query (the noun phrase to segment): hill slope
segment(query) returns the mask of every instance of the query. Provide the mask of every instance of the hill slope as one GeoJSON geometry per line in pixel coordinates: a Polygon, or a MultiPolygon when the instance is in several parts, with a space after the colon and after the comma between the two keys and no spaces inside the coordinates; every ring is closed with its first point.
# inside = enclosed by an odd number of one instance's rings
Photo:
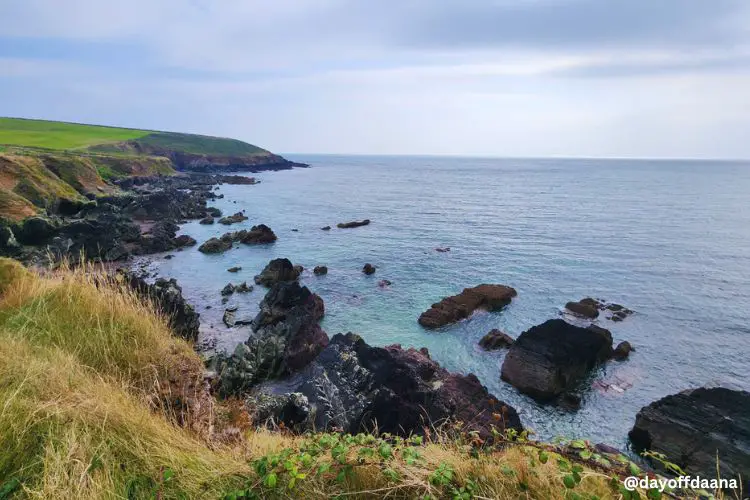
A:
{"type": "Polygon", "coordinates": [[[15,118],[0,118],[0,219],[18,220],[54,206],[61,199],[75,200],[82,197],[110,194],[117,190],[108,182],[113,179],[131,176],[171,175],[177,170],[208,172],[219,170],[243,171],[278,170],[301,166],[259,147],[234,139],[188,134],[15,118]]]}

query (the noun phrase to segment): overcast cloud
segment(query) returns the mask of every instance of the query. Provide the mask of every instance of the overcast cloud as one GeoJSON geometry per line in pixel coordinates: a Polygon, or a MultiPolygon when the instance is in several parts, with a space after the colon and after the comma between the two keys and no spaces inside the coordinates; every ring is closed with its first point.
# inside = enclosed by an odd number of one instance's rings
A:
{"type": "Polygon", "coordinates": [[[279,152],[295,152],[533,156],[693,157],[750,158],[750,2],[741,0],[412,0],[368,2],[351,0],[287,0],[278,2],[237,0],[130,0],[121,3],[98,0],[2,0],[0,12],[0,115],[34,117],[233,136],[279,152]]]}

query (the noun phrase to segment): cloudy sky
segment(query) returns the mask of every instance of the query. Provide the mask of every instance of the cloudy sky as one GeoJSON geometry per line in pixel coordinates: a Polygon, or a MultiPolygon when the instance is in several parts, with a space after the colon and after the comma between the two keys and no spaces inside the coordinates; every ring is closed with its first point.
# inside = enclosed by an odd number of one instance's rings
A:
{"type": "Polygon", "coordinates": [[[750,0],[227,0],[1,0],[0,9],[0,115],[32,117],[231,136],[284,153],[354,153],[519,156],[698,157],[750,158],[750,0]]]}

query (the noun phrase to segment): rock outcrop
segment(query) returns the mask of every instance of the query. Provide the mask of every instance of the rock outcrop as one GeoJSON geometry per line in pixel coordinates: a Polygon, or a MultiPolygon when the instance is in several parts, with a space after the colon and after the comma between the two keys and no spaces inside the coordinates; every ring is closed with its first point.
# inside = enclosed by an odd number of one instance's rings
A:
{"type": "Polygon", "coordinates": [[[283,258],[278,258],[270,261],[260,274],[255,276],[254,280],[256,284],[270,287],[279,282],[289,282],[297,280],[301,272],[293,265],[289,259],[283,258]]]}
{"type": "Polygon", "coordinates": [[[720,477],[724,479],[737,478],[741,473],[744,484],[743,491],[750,492],[750,393],[722,388],[699,388],[668,396],[645,407],[637,414],[635,425],[628,435],[636,451],[651,450],[665,454],[667,459],[679,466],[688,474],[709,478],[717,478],[717,456],[720,477]]]}
{"type": "Polygon", "coordinates": [[[119,275],[138,295],[152,302],[162,314],[169,318],[169,326],[177,336],[192,342],[197,340],[200,324],[199,319],[200,315],[196,313],[193,307],[187,303],[182,295],[182,290],[175,279],[168,280],[161,278],[156,280],[154,284],[147,283],[143,278],[131,273],[121,271],[119,275]]]}
{"type": "Polygon", "coordinates": [[[561,319],[553,319],[523,332],[515,341],[506,356],[502,366],[501,377],[521,391],[540,401],[550,401],[574,388],[596,365],[609,359],[612,354],[612,337],[609,331],[593,325],[587,328],[572,325],[561,319]]]}
{"type": "Polygon", "coordinates": [[[425,430],[450,422],[461,421],[466,429],[477,430],[484,439],[491,438],[493,426],[502,432],[506,428],[522,429],[520,419],[512,407],[493,397],[474,375],[462,375],[450,373],[429,357],[427,350],[403,349],[398,344],[383,348],[370,346],[356,334],[336,335],[313,363],[294,379],[282,383],[290,391],[284,394],[273,394],[262,389],[250,405],[255,406],[256,420],[262,421],[270,417],[296,431],[341,429],[350,433],[373,429],[377,425],[379,431],[401,435],[424,434],[425,430]]]}
{"type": "Polygon", "coordinates": [[[232,356],[220,362],[219,370],[220,376],[219,392],[223,395],[242,394],[261,381],[280,377],[301,369],[312,361],[328,343],[328,337],[318,324],[324,315],[324,305],[321,298],[296,282],[281,282],[274,285],[260,304],[260,311],[252,322],[253,335],[243,344],[238,345],[232,356]]]}
{"type": "Polygon", "coordinates": [[[249,219],[241,212],[234,213],[235,214],[221,218],[218,222],[224,225],[229,225],[242,222],[249,219]]]}
{"type": "Polygon", "coordinates": [[[232,241],[213,237],[208,240],[201,245],[198,249],[200,252],[208,254],[222,253],[232,248],[232,241]]]}
{"type": "Polygon", "coordinates": [[[600,310],[608,313],[607,319],[617,322],[624,320],[628,316],[634,313],[633,311],[619,304],[606,301],[602,299],[588,297],[576,302],[568,302],[565,307],[569,311],[575,315],[590,319],[594,319],[600,316],[600,310]]]}
{"type": "Polygon", "coordinates": [[[329,272],[327,266],[315,266],[313,270],[313,274],[317,276],[325,275],[329,272]]]}
{"type": "Polygon", "coordinates": [[[272,243],[277,240],[277,237],[270,227],[262,224],[251,227],[253,228],[245,234],[240,241],[245,244],[259,244],[272,243]]]}
{"type": "Polygon", "coordinates": [[[350,222],[336,224],[338,228],[354,228],[369,225],[371,221],[368,219],[364,219],[366,220],[358,221],[352,221],[350,222]]]}
{"type": "Polygon", "coordinates": [[[512,337],[498,329],[494,329],[489,332],[479,341],[479,345],[486,350],[496,350],[510,347],[514,342],[512,337]]]}
{"type": "Polygon", "coordinates": [[[419,317],[419,324],[427,328],[436,328],[456,322],[469,316],[477,309],[496,310],[506,306],[517,294],[516,289],[503,285],[497,285],[483,284],[475,287],[464,289],[460,294],[446,298],[432,306],[419,317]]]}

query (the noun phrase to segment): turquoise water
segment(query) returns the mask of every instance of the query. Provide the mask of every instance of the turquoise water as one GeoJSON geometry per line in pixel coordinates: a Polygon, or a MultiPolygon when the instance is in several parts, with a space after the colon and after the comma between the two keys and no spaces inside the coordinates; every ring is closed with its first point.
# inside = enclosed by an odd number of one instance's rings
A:
{"type": "MultiPolygon", "coordinates": [[[[306,268],[302,282],[323,297],[327,308],[323,327],[329,333],[357,331],[372,345],[428,346],[432,356],[451,371],[474,372],[495,395],[516,407],[525,425],[546,439],[563,433],[625,447],[627,433],[641,407],[662,396],[701,384],[750,389],[750,365],[747,361],[750,336],[750,163],[594,160],[530,160],[408,157],[299,156],[291,159],[310,163],[314,168],[260,174],[261,185],[220,187],[225,197],[214,204],[228,214],[244,208],[250,220],[234,226],[187,224],[181,230],[200,241],[261,222],[273,227],[280,240],[267,247],[240,246],[220,256],[203,255],[194,248],[176,254],[172,260],[155,259],[152,267],[162,276],[175,277],[202,314],[204,337],[216,337],[220,348],[231,349],[249,335],[248,327],[226,330],[221,323],[220,289],[229,281],[251,280],[272,257],[287,257],[306,268]],[[602,319],[598,322],[611,330],[616,341],[629,340],[637,350],[627,362],[606,364],[591,380],[580,412],[570,413],[539,405],[499,379],[503,352],[485,353],[476,344],[490,328],[500,328],[512,336],[559,314],[565,302],[591,295],[618,302],[638,312],[619,324],[602,319]],[[478,313],[467,321],[436,331],[426,331],[417,324],[419,314],[440,298],[481,283],[509,284],[520,293],[510,306],[500,313],[478,313]],[[367,227],[339,230],[335,223],[364,218],[374,221],[367,227]],[[329,275],[315,278],[311,269],[320,263],[329,266],[329,275]],[[361,268],[368,261],[379,268],[373,276],[362,275],[361,268]],[[394,283],[383,290],[376,283],[385,278],[394,283]],[[244,269],[236,275],[225,270],[234,265],[244,269]],[[433,249],[448,246],[452,251],[440,254],[433,249]],[[326,224],[334,227],[328,232],[318,229],[326,224]]],[[[242,313],[253,314],[265,291],[258,286],[250,295],[233,298],[242,313]]]]}

